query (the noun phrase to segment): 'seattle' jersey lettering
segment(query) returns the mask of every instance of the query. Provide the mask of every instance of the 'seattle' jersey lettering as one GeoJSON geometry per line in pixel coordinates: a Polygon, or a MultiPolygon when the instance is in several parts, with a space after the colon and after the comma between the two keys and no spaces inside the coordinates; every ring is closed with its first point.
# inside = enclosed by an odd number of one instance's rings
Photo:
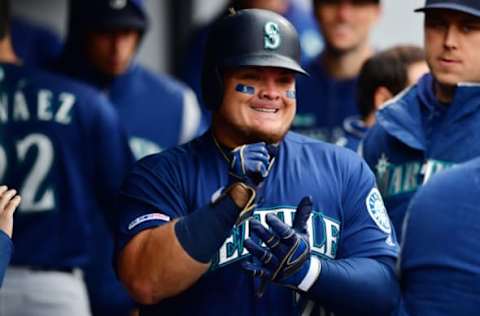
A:
{"type": "MultiPolygon", "coordinates": [[[[313,211],[311,216],[307,223],[307,229],[309,233],[311,249],[313,253],[325,258],[334,259],[336,254],[338,239],[340,232],[340,223],[323,215],[321,212],[313,211]]],[[[250,255],[243,246],[243,242],[250,237],[249,226],[247,222],[238,227],[234,228],[231,235],[227,239],[220,249],[212,264],[211,271],[224,266],[250,255]]],[[[277,209],[264,209],[256,210],[253,217],[260,221],[264,225],[268,226],[265,219],[268,213],[273,213],[278,216],[281,220],[289,225],[292,225],[294,216],[296,209],[284,207],[277,209]]]]}

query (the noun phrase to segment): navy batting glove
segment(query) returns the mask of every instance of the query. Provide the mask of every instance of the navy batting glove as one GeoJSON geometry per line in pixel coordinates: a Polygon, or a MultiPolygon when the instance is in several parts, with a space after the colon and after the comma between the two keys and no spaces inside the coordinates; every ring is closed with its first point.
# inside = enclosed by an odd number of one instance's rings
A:
{"type": "Polygon", "coordinates": [[[261,297],[268,282],[272,282],[298,290],[307,291],[318,277],[321,268],[320,261],[315,257],[311,256],[308,231],[307,230],[307,222],[311,215],[312,209],[312,201],[311,197],[304,197],[298,205],[293,224],[291,227],[282,222],[278,217],[273,214],[268,214],[266,219],[270,229],[268,229],[259,222],[255,220],[250,220],[250,228],[253,235],[263,241],[266,247],[261,246],[259,242],[257,242],[250,238],[244,241],[244,246],[251,253],[255,260],[251,262],[243,262],[243,268],[250,272],[256,277],[260,277],[262,281],[257,291],[257,296],[261,297]]]}
{"type": "Polygon", "coordinates": [[[236,148],[230,152],[231,157],[230,170],[233,175],[243,182],[255,186],[268,176],[270,160],[270,155],[267,146],[264,142],[243,145],[236,148]]]}

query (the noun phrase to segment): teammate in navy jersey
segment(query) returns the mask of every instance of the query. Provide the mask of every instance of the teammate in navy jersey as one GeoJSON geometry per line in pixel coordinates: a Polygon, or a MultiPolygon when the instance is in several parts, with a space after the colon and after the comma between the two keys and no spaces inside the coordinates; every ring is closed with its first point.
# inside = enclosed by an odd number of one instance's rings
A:
{"type": "Polygon", "coordinates": [[[0,4],[1,9],[0,74],[0,174],[0,182],[17,189],[23,199],[15,215],[15,231],[13,238],[15,250],[0,293],[1,311],[7,315],[90,315],[88,301],[81,270],[89,260],[87,243],[91,230],[91,219],[101,208],[110,219],[113,211],[117,209],[116,198],[121,182],[133,161],[125,132],[121,126],[112,104],[94,90],[85,86],[62,77],[20,65],[12,49],[8,32],[8,1],[2,0],[0,4]]]}
{"type": "Polygon", "coordinates": [[[398,315],[420,315],[424,316],[457,315],[476,315],[480,309],[480,259],[478,255],[480,248],[477,237],[480,236],[480,211],[478,207],[480,200],[480,159],[477,158],[435,176],[415,194],[407,212],[400,267],[403,301],[399,309],[398,315]]]}
{"type": "Polygon", "coordinates": [[[16,190],[12,189],[9,190],[7,186],[2,185],[0,188],[0,288],[3,282],[4,274],[10,260],[13,250],[13,244],[11,240],[13,227],[13,216],[14,212],[20,203],[21,199],[16,190]]]}
{"type": "Polygon", "coordinates": [[[363,144],[363,156],[376,175],[379,188],[384,197],[390,217],[399,237],[407,206],[414,192],[434,174],[457,163],[464,162],[480,155],[480,148],[477,144],[480,140],[480,86],[480,59],[476,56],[480,45],[480,3],[476,1],[427,0],[425,7],[416,10],[425,13],[425,45],[426,57],[431,73],[421,78],[416,85],[395,98],[377,114],[377,123],[367,134],[363,144]]]}
{"type": "Polygon", "coordinates": [[[86,82],[105,92],[118,111],[120,117],[128,132],[130,145],[137,159],[190,140],[206,129],[196,97],[192,90],[184,84],[165,74],[154,73],[136,62],[135,56],[149,25],[148,19],[142,0],[111,1],[107,0],[71,0],[69,12],[69,28],[64,49],[54,69],[75,78],[86,82]]]}
{"type": "Polygon", "coordinates": [[[314,13],[323,36],[325,44],[324,50],[305,67],[312,78],[299,78],[297,85],[298,110],[292,126],[293,130],[318,139],[334,142],[343,136],[342,124],[346,117],[358,114],[356,99],[357,76],[364,61],[374,53],[370,44],[369,37],[374,25],[379,18],[381,11],[381,5],[380,0],[313,0],[314,13]]]}
{"type": "Polygon", "coordinates": [[[416,46],[404,45],[398,45],[377,53],[368,59],[363,65],[360,71],[357,86],[357,93],[356,97],[358,108],[360,115],[352,116],[345,119],[343,124],[344,136],[337,141],[336,144],[357,151],[358,146],[370,127],[374,125],[376,112],[389,100],[409,86],[415,84],[421,76],[428,72],[428,67],[425,61],[424,52],[422,48],[416,46]]]}
{"type": "MultiPolygon", "coordinates": [[[[135,56],[149,26],[147,14],[142,0],[115,1],[105,0],[71,0],[69,12],[69,29],[64,50],[56,67],[58,71],[86,82],[105,92],[108,97],[115,106],[121,120],[127,131],[131,148],[137,159],[190,140],[205,129],[200,109],[195,94],[184,84],[165,74],[155,74],[135,61],[135,56]]],[[[113,238],[99,218],[91,220],[99,223],[94,226],[96,236],[93,243],[95,261],[88,267],[87,278],[94,315],[124,314],[133,305],[126,292],[121,286],[115,276],[111,264],[111,254],[113,250],[113,238]]]]}
{"type": "Polygon", "coordinates": [[[295,113],[295,74],[307,74],[299,65],[300,55],[298,38],[294,27],[280,15],[266,10],[249,9],[231,13],[212,28],[207,46],[203,75],[203,94],[212,111],[213,120],[210,130],[200,137],[186,144],[140,160],[127,178],[121,191],[117,241],[117,267],[120,278],[141,305],[141,315],[294,315],[322,308],[340,315],[386,315],[392,310],[398,298],[398,286],[393,272],[398,246],[373,176],[367,165],[352,151],[287,132],[295,113]],[[258,239],[268,235],[271,248],[261,248],[258,239]],[[264,223],[269,223],[274,232],[265,231],[264,223]],[[257,221],[244,222],[253,216],[257,221]]]}

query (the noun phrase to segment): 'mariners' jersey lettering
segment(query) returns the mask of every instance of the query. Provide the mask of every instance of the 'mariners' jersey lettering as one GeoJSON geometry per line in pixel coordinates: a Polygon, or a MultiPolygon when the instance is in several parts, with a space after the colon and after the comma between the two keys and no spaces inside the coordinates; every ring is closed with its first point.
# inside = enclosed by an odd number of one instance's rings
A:
{"type": "Polygon", "coordinates": [[[416,191],[418,188],[429,180],[431,176],[453,165],[454,163],[435,160],[428,160],[424,162],[419,161],[415,161],[397,165],[389,162],[380,161],[386,157],[382,157],[377,165],[376,172],[377,181],[381,192],[384,197],[388,197],[403,193],[416,191]]]}

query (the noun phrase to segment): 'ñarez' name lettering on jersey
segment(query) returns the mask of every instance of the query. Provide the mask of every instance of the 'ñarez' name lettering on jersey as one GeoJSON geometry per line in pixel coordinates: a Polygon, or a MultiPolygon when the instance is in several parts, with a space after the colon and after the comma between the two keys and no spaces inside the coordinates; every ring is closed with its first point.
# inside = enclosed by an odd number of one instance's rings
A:
{"type": "Polygon", "coordinates": [[[15,214],[15,231],[13,238],[15,249],[11,264],[47,269],[81,267],[87,262],[87,240],[89,236],[92,212],[103,210],[112,212],[116,210],[115,198],[124,177],[133,161],[126,135],[111,104],[94,90],[58,75],[10,64],[0,64],[0,182],[16,189],[22,197],[22,201],[15,214]]]}
{"type": "MultiPolygon", "coordinates": [[[[313,197],[313,213],[309,225],[313,254],[325,259],[338,259],[352,257],[397,257],[398,246],[380,195],[375,187],[374,177],[368,167],[354,152],[289,132],[280,144],[279,153],[264,184],[261,201],[254,215],[263,222],[268,211],[275,213],[290,224],[298,203],[306,194],[313,197]]],[[[211,134],[207,133],[187,144],[173,148],[156,155],[149,156],[137,163],[122,189],[118,239],[120,249],[136,234],[142,230],[160,225],[171,219],[186,215],[209,203],[216,192],[230,183],[228,163],[216,145],[211,134]]],[[[293,291],[274,285],[268,287],[262,300],[254,297],[254,290],[259,284],[241,268],[240,261],[250,258],[242,243],[249,234],[247,224],[233,230],[213,260],[212,268],[193,286],[179,295],[147,308],[155,315],[291,315],[300,313],[293,291]]]]}
{"type": "Polygon", "coordinates": [[[414,86],[400,94],[377,113],[377,122],[367,134],[361,146],[361,151],[367,163],[376,174],[377,182],[396,232],[400,237],[402,224],[409,201],[418,188],[427,181],[432,175],[457,163],[464,162],[480,155],[480,85],[460,84],[456,89],[454,98],[449,106],[438,104],[433,89],[434,80],[431,75],[427,74],[414,86]]]}

